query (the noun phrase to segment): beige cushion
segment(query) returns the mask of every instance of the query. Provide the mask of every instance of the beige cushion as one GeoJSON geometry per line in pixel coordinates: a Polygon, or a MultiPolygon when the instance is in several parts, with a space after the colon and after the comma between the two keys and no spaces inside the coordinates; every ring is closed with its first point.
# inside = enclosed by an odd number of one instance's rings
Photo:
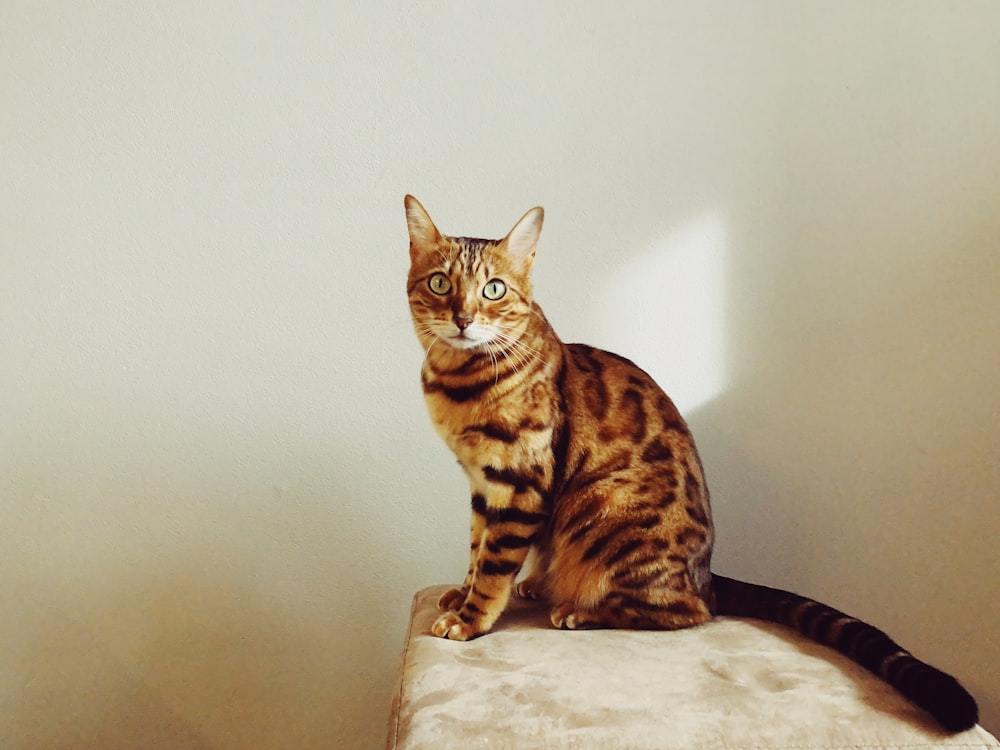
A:
{"type": "Polygon", "coordinates": [[[698,628],[671,632],[631,631],[558,631],[549,625],[546,607],[514,600],[492,633],[465,644],[432,637],[428,630],[438,614],[436,600],[448,587],[432,587],[415,595],[386,745],[397,750],[464,750],[468,748],[639,750],[722,748],[820,750],[859,748],[999,748],[1000,743],[980,726],[955,736],[943,735],[934,722],[877,678],[833,650],[813,644],[786,627],[725,617],[698,628]]]}

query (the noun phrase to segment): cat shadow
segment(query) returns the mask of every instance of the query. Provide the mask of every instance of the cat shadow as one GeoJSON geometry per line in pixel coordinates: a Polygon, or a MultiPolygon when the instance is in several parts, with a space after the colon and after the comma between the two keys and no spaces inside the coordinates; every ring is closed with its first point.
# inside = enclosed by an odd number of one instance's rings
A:
{"type": "Polygon", "coordinates": [[[823,662],[839,671],[853,684],[854,690],[853,698],[861,701],[874,711],[889,715],[918,727],[923,731],[933,736],[943,738],[951,736],[931,716],[900,694],[882,679],[835,649],[816,642],[792,628],[781,624],[747,618],[728,617],[724,619],[736,620],[785,642],[805,657],[823,662]]]}
{"type": "MultiPolygon", "coordinates": [[[[815,642],[792,628],[783,625],[750,618],[727,617],[720,619],[737,621],[784,642],[804,657],[801,667],[802,675],[782,674],[763,653],[758,656],[728,652],[730,656],[738,656],[744,668],[749,661],[758,661],[758,665],[749,670],[761,689],[778,690],[788,689],[801,677],[797,689],[806,689],[808,679],[816,675],[815,679],[822,680],[822,672],[832,666],[850,682],[851,701],[860,701],[873,711],[907,722],[933,737],[944,738],[950,736],[932,717],[900,694],[892,687],[870,672],[833,648],[815,642]],[[809,660],[816,660],[813,669],[808,665],[809,660]]],[[[544,602],[514,598],[492,631],[535,630],[556,632],[549,619],[549,607],[544,602]]],[[[675,633],[646,631],[656,638],[670,639],[675,633]]],[[[606,645],[616,631],[589,631],[602,633],[602,642],[606,645]]],[[[837,680],[831,680],[829,686],[831,690],[844,690],[845,686],[837,680]]],[[[717,656],[726,657],[727,649],[720,649],[717,656]]],[[[706,650],[706,657],[711,657],[711,652],[706,650]]],[[[815,689],[824,690],[821,683],[815,689]]],[[[711,623],[702,627],[713,627],[711,623]]]]}
{"type": "Polygon", "coordinates": [[[500,632],[511,629],[541,629],[554,630],[550,617],[550,607],[547,603],[538,600],[526,599],[514,594],[505,610],[494,626],[491,632],[500,632]]]}

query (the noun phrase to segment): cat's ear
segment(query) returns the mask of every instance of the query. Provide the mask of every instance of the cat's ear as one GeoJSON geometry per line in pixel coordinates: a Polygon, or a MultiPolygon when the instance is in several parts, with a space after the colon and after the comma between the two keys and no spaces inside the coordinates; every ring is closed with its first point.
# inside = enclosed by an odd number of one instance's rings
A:
{"type": "Polygon", "coordinates": [[[504,241],[509,255],[523,265],[525,271],[529,270],[533,261],[544,217],[544,211],[540,206],[531,209],[522,217],[508,234],[504,241]]]}
{"type": "Polygon", "coordinates": [[[416,260],[418,251],[435,245],[440,239],[440,234],[427,212],[417,199],[408,194],[404,199],[407,223],[410,240],[410,249],[411,259],[416,260]]]}

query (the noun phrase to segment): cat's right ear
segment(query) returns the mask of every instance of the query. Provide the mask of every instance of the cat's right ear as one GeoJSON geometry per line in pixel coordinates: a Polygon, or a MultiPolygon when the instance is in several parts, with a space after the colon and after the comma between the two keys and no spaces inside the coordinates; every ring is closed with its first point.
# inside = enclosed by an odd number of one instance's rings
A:
{"type": "Polygon", "coordinates": [[[527,272],[533,263],[535,252],[543,222],[544,210],[539,206],[531,209],[520,219],[504,240],[509,255],[521,264],[523,271],[527,272]]]}
{"type": "Polygon", "coordinates": [[[407,223],[410,240],[410,250],[411,260],[415,261],[420,250],[433,246],[439,241],[441,236],[427,212],[417,199],[408,194],[404,199],[407,223]]]}

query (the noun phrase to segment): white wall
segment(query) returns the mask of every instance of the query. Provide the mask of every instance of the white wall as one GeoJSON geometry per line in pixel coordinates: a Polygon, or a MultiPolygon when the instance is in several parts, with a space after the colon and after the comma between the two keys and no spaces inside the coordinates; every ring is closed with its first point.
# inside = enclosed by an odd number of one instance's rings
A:
{"type": "Polygon", "coordinates": [[[194,3],[50,4],[6,2],[0,41],[0,742],[6,748],[372,748],[380,744],[411,592],[463,574],[467,504],[461,474],[427,425],[418,384],[420,350],[410,329],[403,290],[407,259],[401,195],[415,192],[446,232],[499,236],[535,202],[548,209],[537,273],[537,293],[564,337],[611,347],[647,366],[689,411],[715,492],[719,570],[805,591],[881,624],[914,650],[957,674],[980,698],[987,727],[1000,731],[998,443],[998,295],[1000,279],[1000,5],[990,2],[637,4],[513,3],[473,10],[467,3],[194,3]]]}

